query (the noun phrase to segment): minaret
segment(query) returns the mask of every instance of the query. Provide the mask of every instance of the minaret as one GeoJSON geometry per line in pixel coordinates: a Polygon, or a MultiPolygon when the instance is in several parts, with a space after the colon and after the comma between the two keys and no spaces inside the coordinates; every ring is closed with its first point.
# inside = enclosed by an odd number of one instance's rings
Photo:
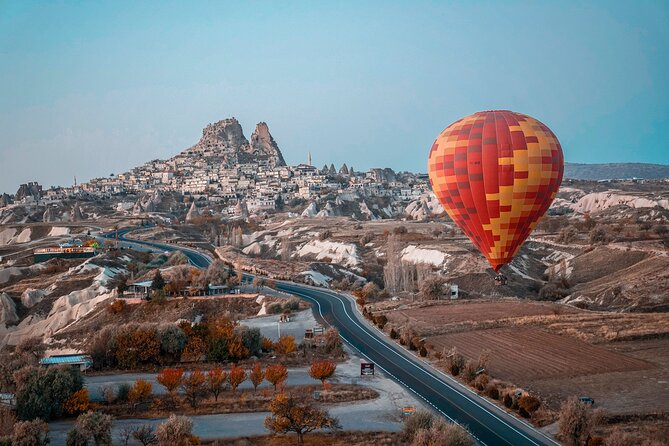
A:
{"type": "Polygon", "coordinates": [[[311,166],[312,166],[312,158],[310,150],[308,153],[308,165],[311,166]]]}
{"type": "Polygon", "coordinates": [[[75,174],[74,179],[74,187],[78,186],[77,185],[77,179],[75,174]]]}

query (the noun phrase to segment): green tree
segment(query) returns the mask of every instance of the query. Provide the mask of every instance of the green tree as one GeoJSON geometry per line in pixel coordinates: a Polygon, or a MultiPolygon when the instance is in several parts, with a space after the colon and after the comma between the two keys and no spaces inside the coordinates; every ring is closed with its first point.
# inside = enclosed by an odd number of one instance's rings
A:
{"type": "Polygon", "coordinates": [[[259,328],[251,328],[243,326],[236,331],[241,335],[243,345],[248,349],[250,355],[256,356],[259,355],[262,349],[261,343],[262,341],[262,336],[259,328]]]}
{"type": "Polygon", "coordinates": [[[163,357],[172,361],[178,361],[187,342],[188,338],[182,329],[175,325],[169,325],[158,328],[158,336],[160,343],[160,352],[163,357]]]}
{"type": "Polygon", "coordinates": [[[159,269],[157,269],[152,281],[151,288],[153,290],[163,290],[166,284],[165,280],[162,275],[159,269]]]}
{"type": "Polygon", "coordinates": [[[79,370],[69,367],[28,367],[18,372],[16,377],[17,387],[17,416],[23,420],[31,420],[37,418],[45,420],[61,416],[63,412],[63,405],[72,395],[83,387],[83,381],[79,370]]]}

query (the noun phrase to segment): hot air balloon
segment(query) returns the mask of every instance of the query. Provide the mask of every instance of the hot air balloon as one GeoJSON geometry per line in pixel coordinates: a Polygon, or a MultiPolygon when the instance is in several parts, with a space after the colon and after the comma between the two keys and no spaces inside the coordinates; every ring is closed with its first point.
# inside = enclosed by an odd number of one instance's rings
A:
{"type": "Polygon", "coordinates": [[[527,115],[505,110],[481,111],[463,118],[448,126],[435,140],[428,157],[428,171],[433,190],[449,215],[487,259],[497,274],[502,266],[509,263],[551,204],[561,183],[564,169],[563,155],[558,139],[546,125],[527,115]]]}

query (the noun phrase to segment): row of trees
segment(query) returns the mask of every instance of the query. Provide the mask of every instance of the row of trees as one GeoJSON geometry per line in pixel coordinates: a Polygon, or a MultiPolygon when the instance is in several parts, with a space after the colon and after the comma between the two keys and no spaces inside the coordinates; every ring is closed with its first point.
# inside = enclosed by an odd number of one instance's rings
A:
{"type": "Polygon", "coordinates": [[[144,365],[163,364],[171,364],[182,362],[241,360],[272,351],[279,354],[289,354],[297,349],[293,336],[283,336],[275,343],[262,336],[259,329],[236,325],[226,317],[220,317],[212,320],[192,325],[188,322],[183,322],[178,325],[169,324],[165,325],[131,324],[118,327],[108,326],[99,332],[87,348],[93,358],[95,367],[100,368],[116,367],[131,369],[144,365]]]}

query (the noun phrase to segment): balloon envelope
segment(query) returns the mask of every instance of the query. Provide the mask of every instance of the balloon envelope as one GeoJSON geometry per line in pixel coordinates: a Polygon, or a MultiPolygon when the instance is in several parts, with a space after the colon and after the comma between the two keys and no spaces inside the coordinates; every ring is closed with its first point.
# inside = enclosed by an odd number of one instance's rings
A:
{"type": "Polygon", "coordinates": [[[428,160],[428,171],[433,190],[451,218],[463,231],[485,256],[495,271],[510,261],[550,206],[562,181],[564,166],[562,150],[559,141],[549,128],[536,119],[516,112],[502,110],[479,112],[456,121],[441,132],[433,144],[428,160]]]}

